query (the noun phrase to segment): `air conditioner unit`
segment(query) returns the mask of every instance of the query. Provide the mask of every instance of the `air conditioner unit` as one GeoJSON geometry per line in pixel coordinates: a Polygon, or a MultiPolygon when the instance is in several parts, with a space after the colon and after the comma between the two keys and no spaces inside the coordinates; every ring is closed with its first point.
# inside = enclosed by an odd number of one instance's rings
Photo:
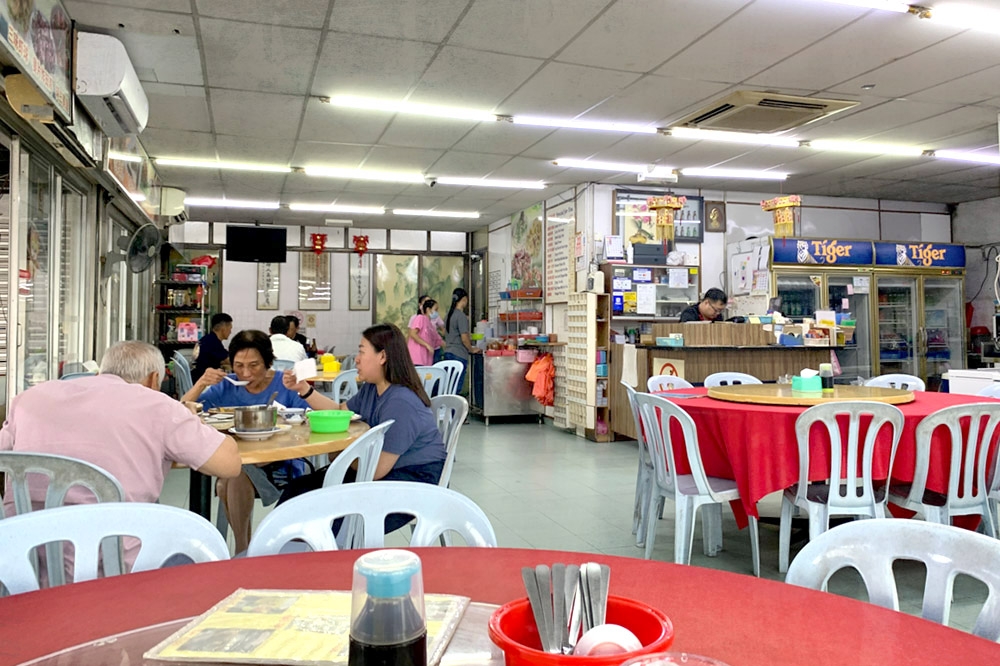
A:
{"type": "Polygon", "coordinates": [[[803,125],[829,115],[859,105],[859,101],[835,100],[785,95],[771,92],[751,91],[737,91],[671,124],[672,126],[704,129],[764,133],[780,132],[803,125]]]}
{"type": "Polygon", "coordinates": [[[160,195],[160,215],[168,217],[175,217],[185,213],[184,201],[186,197],[186,191],[177,188],[167,187],[162,187],[160,195]]]}
{"type": "Polygon", "coordinates": [[[82,103],[107,135],[113,137],[139,134],[146,126],[149,113],[148,100],[123,44],[117,39],[108,35],[84,32],[77,32],[76,53],[76,93],[82,103]]]}

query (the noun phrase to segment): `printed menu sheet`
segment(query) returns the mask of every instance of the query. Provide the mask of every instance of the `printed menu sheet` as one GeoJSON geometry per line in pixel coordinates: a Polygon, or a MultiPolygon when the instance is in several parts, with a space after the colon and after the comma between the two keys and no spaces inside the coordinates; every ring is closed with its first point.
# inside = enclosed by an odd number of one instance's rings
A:
{"type": "MultiPolygon", "coordinates": [[[[295,664],[323,666],[348,663],[351,593],[346,591],[256,590],[239,589],[145,654],[144,659],[174,662],[220,662],[238,664],[295,664]]],[[[440,660],[470,601],[468,597],[425,594],[428,666],[435,666],[440,660]]]]}

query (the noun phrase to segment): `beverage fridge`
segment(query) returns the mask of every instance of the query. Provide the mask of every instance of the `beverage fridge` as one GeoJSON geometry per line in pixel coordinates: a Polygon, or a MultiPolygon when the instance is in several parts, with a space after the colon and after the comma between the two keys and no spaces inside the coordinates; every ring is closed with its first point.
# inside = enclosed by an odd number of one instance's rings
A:
{"type": "Polygon", "coordinates": [[[731,244],[728,249],[731,314],[765,314],[771,305],[794,322],[813,317],[816,310],[834,310],[840,319],[855,321],[854,340],[835,350],[842,370],[838,382],[897,372],[920,376],[933,388],[947,369],[964,367],[964,275],[965,255],[964,246],[932,243],[895,243],[828,239],[780,239],[774,238],[731,244]]]}

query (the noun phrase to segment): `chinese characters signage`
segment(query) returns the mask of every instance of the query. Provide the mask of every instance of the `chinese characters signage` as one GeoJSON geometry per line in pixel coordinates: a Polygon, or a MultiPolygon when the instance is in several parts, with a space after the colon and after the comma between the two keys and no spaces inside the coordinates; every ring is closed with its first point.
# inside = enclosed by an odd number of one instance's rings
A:
{"type": "Polygon", "coordinates": [[[35,85],[46,99],[53,104],[58,114],[67,122],[72,122],[72,68],[70,55],[72,51],[72,27],[69,15],[60,0],[8,0],[0,5],[0,46],[35,85]]]}

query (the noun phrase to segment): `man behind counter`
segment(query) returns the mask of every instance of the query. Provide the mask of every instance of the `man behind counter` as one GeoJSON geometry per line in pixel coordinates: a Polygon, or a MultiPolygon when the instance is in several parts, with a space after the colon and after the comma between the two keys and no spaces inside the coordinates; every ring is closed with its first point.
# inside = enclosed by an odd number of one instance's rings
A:
{"type": "Polygon", "coordinates": [[[702,299],[698,304],[690,306],[683,310],[680,316],[680,322],[715,321],[725,309],[727,304],[728,298],[725,292],[717,288],[712,288],[707,291],[702,299]]]}

